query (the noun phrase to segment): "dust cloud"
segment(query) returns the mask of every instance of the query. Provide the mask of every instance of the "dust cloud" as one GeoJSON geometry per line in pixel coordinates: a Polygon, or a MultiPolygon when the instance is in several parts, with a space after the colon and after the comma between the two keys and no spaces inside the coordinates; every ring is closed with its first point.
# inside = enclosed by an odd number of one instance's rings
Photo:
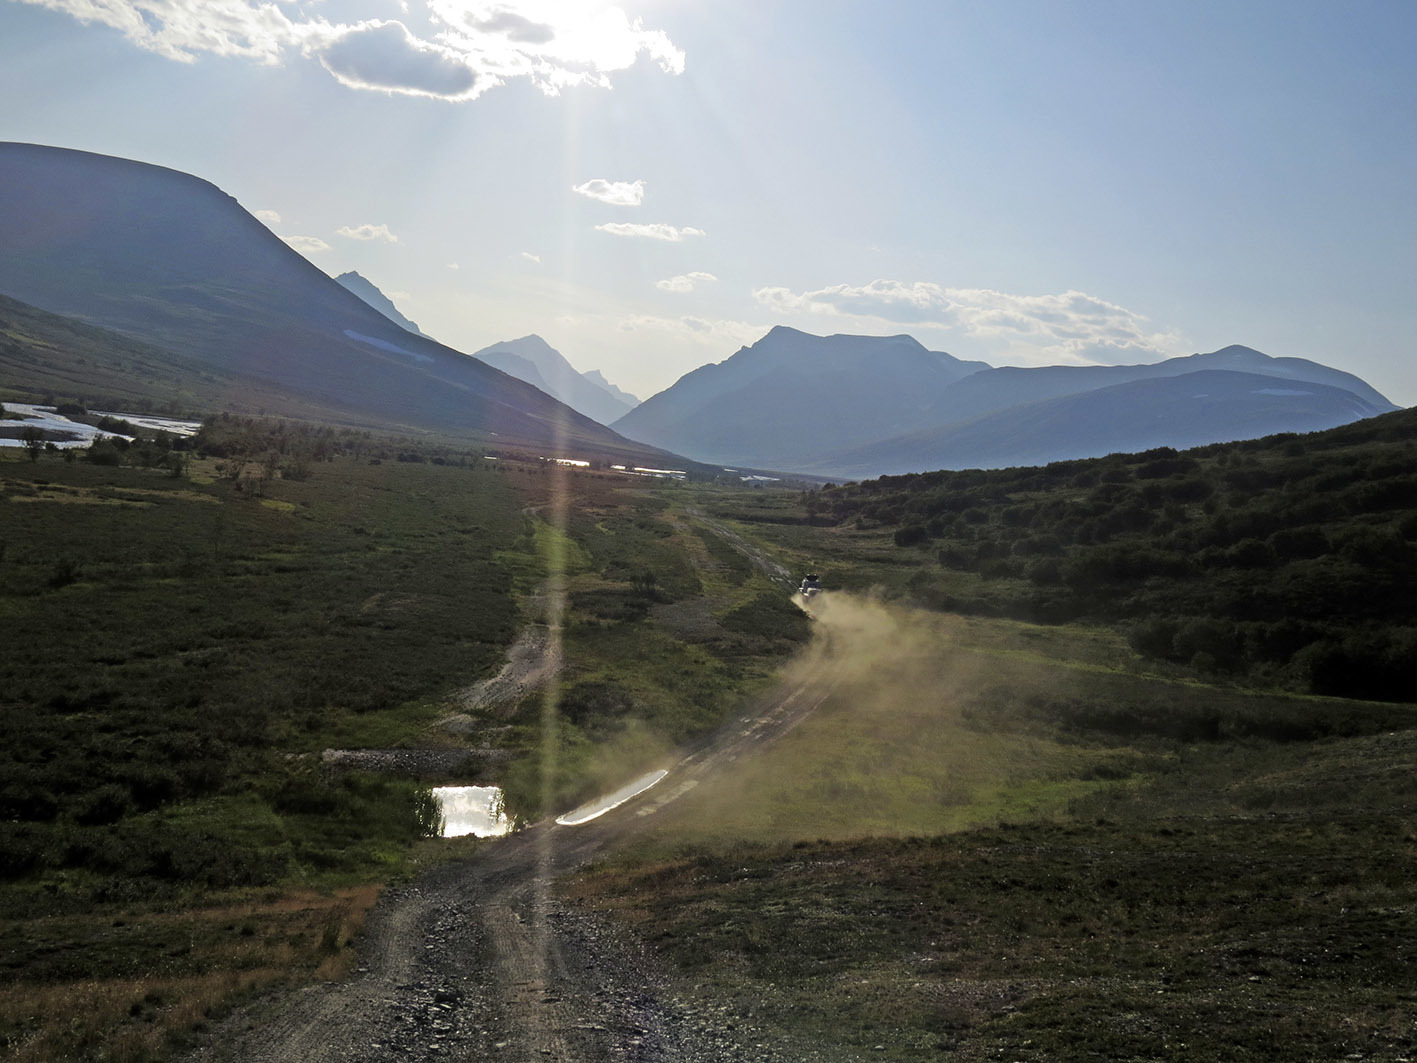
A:
{"type": "Polygon", "coordinates": [[[1017,660],[1016,634],[984,621],[916,610],[873,597],[834,592],[801,603],[815,619],[813,642],[786,670],[778,696],[805,699],[816,707],[785,735],[740,758],[685,798],[664,827],[681,842],[764,841],[939,833],[1065,804],[1074,753],[1056,742],[1008,722],[1015,701],[1071,683],[1037,658],[1017,660]]]}
{"type": "Polygon", "coordinates": [[[954,715],[959,705],[959,692],[973,684],[980,663],[960,646],[968,628],[960,617],[915,610],[874,597],[838,593],[816,595],[804,606],[816,622],[813,641],[788,673],[791,679],[831,684],[840,696],[850,697],[857,713],[899,715],[913,715],[925,706],[931,715],[954,715]]]}

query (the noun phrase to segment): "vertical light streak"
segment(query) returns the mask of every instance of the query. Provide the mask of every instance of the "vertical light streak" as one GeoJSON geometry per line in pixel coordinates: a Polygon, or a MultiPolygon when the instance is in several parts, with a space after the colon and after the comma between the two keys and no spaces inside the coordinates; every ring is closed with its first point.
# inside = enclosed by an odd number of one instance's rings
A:
{"type": "MultiPolygon", "coordinates": [[[[567,563],[566,550],[570,500],[569,477],[572,471],[553,460],[567,453],[569,411],[563,406],[553,425],[553,449],[544,468],[550,483],[546,519],[553,532],[548,536],[544,560],[546,569],[545,612],[551,668],[550,680],[544,685],[541,704],[540,802],[542,819],[553,815],[559,748],[559,683],[563,660],[563,626],[567,593],[567,563]]],[[[550,969],[548,911],[551,884],[555,871],[555,828],[547,822],[538,834],[531,931],[537,982],[549,990],[550,969]]],[[[564,1046],[557,1030],[550,1030],[550,1043],[564,1046]]]]}
{"type": "MultiPolygon", "coordinates": [[[[549,481],[549,496],[545,516],[551,530],[544,560],[546,571],[545,618],[548,634],[547,652],[551,662],[550,677],[543,687],[541,707],[540,814],[544,821],[557,814],[554,805],[559,749],[559,684],[563,661],[563,626],[567,595],[567,562],[566,551],[570,497],[569,479],[572,471],[554,460],[569,455],[569,409],[561,405],[552,425],[552,449],[544,469],[549,481]]],[[[537,983],[549,989],[551,941],[547,916],[554,870],[557,828],[545,821],[538,834],[531,932],[537,983]]],[[[563,176],[569,178],[579,171],[579,118],[575,105],[567,109],[563,130],[563,176]]],[[[544,1002],[549,994],[542,993],[536,1006],[546,1009],[538,1024],[546,1034],[541,1039],[540,1050],[563,1063],[569,1063],[560,1031],[549,1028],[554,1020],[544,1002]]],[[[577,267],[577,232],[572,214],[563,214],[560,270],[566,278],[574,277],[577,267]]],[[[567,210],[573,197],[566,196],[567,210]]]]}

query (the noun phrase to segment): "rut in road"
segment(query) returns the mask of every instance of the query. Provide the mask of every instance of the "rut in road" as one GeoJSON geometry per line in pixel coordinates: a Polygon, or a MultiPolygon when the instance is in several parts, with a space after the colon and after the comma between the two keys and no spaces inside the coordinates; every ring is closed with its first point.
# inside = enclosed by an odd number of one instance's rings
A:
{"type": "Polygon", "coordinates": [[[794,678],[682,758],[660,784],[588,825],[562,828],[548,821],[483,845],[471,858],[435,869],[388,893],[372,913],[360,950],[362,966],[350,981],[312,986],[281,999],[264,1000],[217,1023],[188,1063],[365,1060],[489,1060],[588,1063],[614,1060],[707,1063],[725,1060],[798,1061],[848,1059],[840,1052],[774,1043],[766,1033],[720,1011],[675,997],[671,978],[645,949],[601,920],[558,904],[550,894],[552,880],[672,812],[676,801],[721,766],[783,736],[827,698],[835,685],[831,672],[831,634],[819,628],[808,657],[790,671],[794,678]]]}

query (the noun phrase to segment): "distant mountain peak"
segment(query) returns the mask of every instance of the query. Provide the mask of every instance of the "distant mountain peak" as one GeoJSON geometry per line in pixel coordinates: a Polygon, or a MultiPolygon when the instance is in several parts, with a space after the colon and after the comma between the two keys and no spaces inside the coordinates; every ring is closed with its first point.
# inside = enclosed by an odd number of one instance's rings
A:
{"type": "Polygon", "coordinates": [[[582,376],[595,385],[609,392],[614,396],[633,405],[639,405],[642,400],[635,395],[617,386],[608,380],[599,369],[584,372],[582,376]]]}
{"type": "Polygon", "coordinates": [[[912,336],[817,336],[779,325],[724,361],[698,368],[615,423],[617,430],[635,439],[724,464],[856,477],[933,468],[1043,463],[1113,450],[1136,451],[1159,445],[1188,445],[1278,431],[1307,431],[1394,409],[1383,397],[1355,376],[1302,359],[1276,358],[1237,343],[1217,351],[1139,365],[992,367],[926,349],[912,336]]]}
{"type": "Polygon", "coordinates": [[[375,285],[356,271],[349,271],[334,278],[334,280],[393,322],[408,331],[420,335],[426,336],[418,326],[399,311],[394,303],[375,285]]]}
{"type": "Polygon", "coordinates": [[[1217,357],[1226,357],[1238,359],[1242,358],[1259,361],[1270,360],[1270,356],[1266,355],[1259,351],[1243,345],[1233,344],[1210,353],[1217,357]]]}
{"type": "Polygon", "coordinates": [[[500,341],[473,353],[475,357],[550,394],[574,409],[603,424],[613,423],[634,408],[639,401],[580,373],[561,354],[539,335],[533,333],[513,340],[500,341]]]}
{"type": "MultiPolygon", "coordinates": [[[[559,359],[563,357],[550,344],[537,334],[533,333],[516,339],[500,341],[482,349],[486,352],[499,351],[509,351],[530,358],[552,355],[559,359]]],[[[475,356],[481,357],[482,351],[475,356]]]]}
{"type": "Polygon", "coordinates": [[[779,324],[772,326],[766,334],[757,342],[760,343],[773,337],[792,336],[806,336],[810,334],[789,326],[779,324]]]}
{"type": "Polygon", "coordinates": [[[671,437],[688,440],[692,449],[705,459],[728,464],[785,468],[811,459],[827,442],[845,438],[863,442],[928,426],[918,418],[928,398],[959,379],[989,368],[985,363],[963,361],[943,352],[931,352],[911,336],[814,335],[780,324],[724,361],[695,369],[615,423],[618,431],[642,441],[671,437]]]}

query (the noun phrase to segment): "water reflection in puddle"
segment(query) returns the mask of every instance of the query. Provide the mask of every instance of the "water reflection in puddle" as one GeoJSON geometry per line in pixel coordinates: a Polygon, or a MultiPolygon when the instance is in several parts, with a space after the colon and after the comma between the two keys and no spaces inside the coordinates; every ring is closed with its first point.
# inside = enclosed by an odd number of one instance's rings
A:
{"type": "Polygon", "coordinates": [[[640,777],[618,790],[579,807],[556,818],[555,823],[562,826],[577,826],[591,821],[620,805],[655,785],[669,773],[664,770],[659,770],[640,777]]]}
{"type": "Polygon", "coordinates": [[[446,786],[433,788],[434,797],[438,801],[444,821],[442,837],[458,837],[471,834],[481,838],[505,835],[511,828],[503,807],[501,788],[496,786],[446,786]]]}

